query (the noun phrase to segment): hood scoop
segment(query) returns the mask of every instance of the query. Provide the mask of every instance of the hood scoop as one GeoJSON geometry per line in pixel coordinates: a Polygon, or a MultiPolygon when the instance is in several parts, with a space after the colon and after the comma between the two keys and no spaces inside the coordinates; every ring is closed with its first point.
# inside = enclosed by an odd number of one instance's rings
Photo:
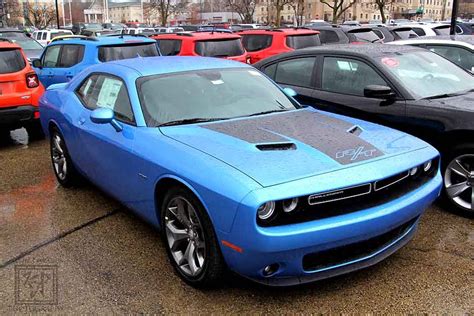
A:
{"type": "Polygon", "coordinates": [[[363,131],[363,130],[359,125],[355,125],[353,126],[346,131],[348,133],[353,134],[357,136],[359,136],[363,131]]]}
{"type": "Polygon", "coordinates": [[[256,148],[262,151],[271,151],[290,150],[296,150],[296,145],[293,143],[270,143],[266,144],[260,144],[256,145],[256,148]]]}

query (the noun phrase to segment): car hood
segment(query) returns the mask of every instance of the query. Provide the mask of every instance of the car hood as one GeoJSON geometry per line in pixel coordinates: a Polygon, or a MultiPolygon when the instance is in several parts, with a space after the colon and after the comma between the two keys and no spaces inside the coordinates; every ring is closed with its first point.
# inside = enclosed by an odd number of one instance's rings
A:
{"type": "Polygon", "coordinates": [[[354,166],[370,162],[374,160],[383,159],[428,146],[426,143],[410,135],[378,125],[359,120],[309,109],[303,109],[294,111],[201,124],[162,127],[160,132],[171,138],[212,156],[241,171],[265,187],[354,166]]]}
{"type": "Polygon", "coordinates": [[[473,105],[474,103],[474,92],[469,92],[469,93],[461,95],[442,98],[429,100],[419,100],[426,102],[430,106],[438,107],[443,108],[448,108],[458,110],[468,111],[470,112],[474,111],[473,105]]]}

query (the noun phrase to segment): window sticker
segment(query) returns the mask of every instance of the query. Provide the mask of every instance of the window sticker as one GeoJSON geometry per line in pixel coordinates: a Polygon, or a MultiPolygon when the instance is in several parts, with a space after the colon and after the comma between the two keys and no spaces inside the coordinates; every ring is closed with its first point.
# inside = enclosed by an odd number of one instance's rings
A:
{"type": "Polygon", "coordinates": [[[385,57],[381,59],[382,63],[391,68],[395,68],[399,66],[400,64],[399,60],[395,58],[387,57],[385,57]]]}
{"type": "Polygon", "coordinates": [[[90,79],[89,78],[84,89],[82,93],[83,96],[86,96],[87,95],[89,90],[92,83],[92,80],[90,79]]]}
{"type": "Polygon", "coordinates": [[[118,97],[119,92],[123,84],[120,80],[109,78],[105,78],[100,92],[98,97],[97,106],[100,107],[114,109],[115,103],[118,97]]]}
{"type": "Polygon", "coordinates": [[[210,81],[213,83],[211,84],[218,85],[225,83],[223,82],[225,81],[218,79],[220,80],[216,80],[210,81]]]}

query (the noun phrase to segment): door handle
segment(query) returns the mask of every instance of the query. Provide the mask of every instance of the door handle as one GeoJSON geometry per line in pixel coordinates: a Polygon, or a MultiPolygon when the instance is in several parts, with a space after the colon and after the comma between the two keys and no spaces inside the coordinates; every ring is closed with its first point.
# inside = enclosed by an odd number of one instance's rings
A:
{"type": "Polygon", "coordinates": [[[73,78],[73,74],[71,73],[66,73],[66,78],[70,80],[71,79],[73,78]]]}
{"type": "Polygon", "coordinates": [[[80,125],[83,125],[85,122],[86,121],[85,118],[80,118],[78,122],[80,125]]]}

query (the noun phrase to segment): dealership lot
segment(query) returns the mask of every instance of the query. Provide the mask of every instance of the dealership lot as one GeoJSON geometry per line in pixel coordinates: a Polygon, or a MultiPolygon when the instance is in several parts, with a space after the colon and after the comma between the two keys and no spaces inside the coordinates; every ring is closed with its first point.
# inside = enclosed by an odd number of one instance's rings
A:
{"type": "Polygon", "coordinates": [[[81,189],[70,190],[59,187],[52,172],[49,157],[49,143],[45,140],[28,144],[24,130],[12,132],[12,139],[2,139],[0,146],[0,224],[0,281],[0,314],[10,314],[14,312],[39,311],[58,313],[86,313],[90,312],[149,313],[155,312],[176,313],[194,312],[209,313],[271,312],[277,310],[282,313],[307,312],[429,312],[474,313],[474,234],[472,221],[449,213],[437,204],[430,207],[422,219],[416,236],[408,245],[386,260],[375,266],[355,273],[290,289],[268,288],[254,284],[236,276],[230,276],[222,281],[222,288],[200,291],[186,285],[174,274],[157,231],[136,217],[129,211],[91,185],[84,185],[81,189]],[[15,270],[26,267],[36,271],[44,266],[53,267],[56,287],[36,288],[37,283],[19,280],[15,270]],[[36,300],[31,304],[20,304],[24,291],[51,291],[52,303],[44,304],[36,300]]]}

